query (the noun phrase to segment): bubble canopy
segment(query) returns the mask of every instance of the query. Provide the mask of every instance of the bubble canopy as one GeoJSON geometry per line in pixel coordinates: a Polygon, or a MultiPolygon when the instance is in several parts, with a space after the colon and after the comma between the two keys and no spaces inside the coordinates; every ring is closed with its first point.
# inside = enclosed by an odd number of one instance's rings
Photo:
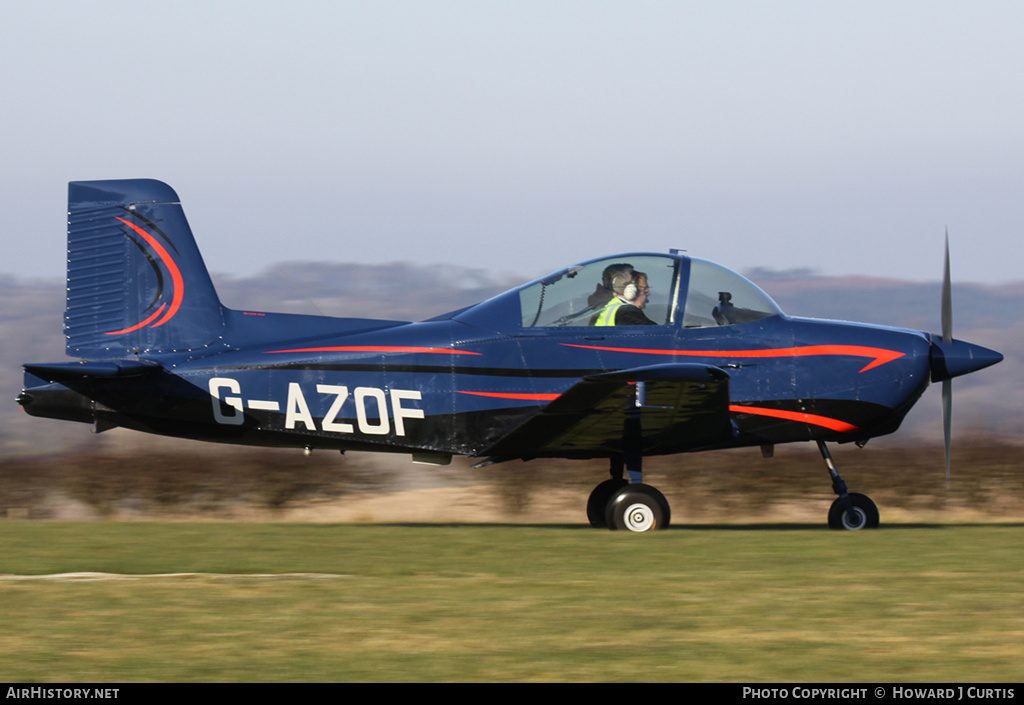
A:
{"type": "Polygon", "coordinates": [[[783,313],[776,303],[756,285],[732,270],[710,261],[676,254],[630,253],[593,260],[559,270],[457,315],[457,319],[480,325],[490,316],[492,325],[501,322],[501,328],[569,328],[594,326],[603,307],[615,296],[635,305],[639,303],[645,317],[656,326],[681,326],[685,328],[702,328],[743,324],[783,313]],[[623,287],[630,282],[646,297],[635,301],[623,287]]]}

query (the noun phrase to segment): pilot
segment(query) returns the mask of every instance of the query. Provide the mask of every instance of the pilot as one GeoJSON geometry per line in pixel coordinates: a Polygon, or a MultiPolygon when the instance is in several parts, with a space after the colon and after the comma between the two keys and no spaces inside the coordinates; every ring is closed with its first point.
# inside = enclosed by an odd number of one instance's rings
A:
{"type": "MultiPolygon", "coordinates": [[[[631,265],[610,265],[604,272],[602,285],[598,290],[605,289],[608,299],[601,309],[591,320],[591,325],[598,326],[631,325],[657,325],[643,313],[650,292],[646,273],[634,271],[631,265]]],[[[599,292],[595,292],[590,298],[594,301],[599,292]]]]}
{"type": "Polygon", "coordinates": [[[632,265],[623,263],[609,265],[604,269],[601,282],[597,284],[595,290],[588,298],[588,306],[592,309],[600,309],[614,297],[613,286],[614,279],[618,276],[624,276],[631,277],[633,270],[632,265]]]}

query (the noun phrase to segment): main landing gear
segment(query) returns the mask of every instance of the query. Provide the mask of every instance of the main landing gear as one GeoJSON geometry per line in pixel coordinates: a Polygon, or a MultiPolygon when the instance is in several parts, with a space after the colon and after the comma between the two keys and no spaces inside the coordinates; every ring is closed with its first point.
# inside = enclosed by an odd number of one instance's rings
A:
{"type": "Polygon", "coordinates": [[[587,509],[588,520],[592,526],[639,532],[663,529],[669,525],[671,517],[670,507],[664,495],[654,487],[642,483],[642,465],[640,411],[643,405],[643,383],[638,381],[636,405],[626,412],[623,439],[624,456],[612,456],[610,470],[611,478],[598,485],[592,492],[588,500],[587,509]]]}
{"type": "Polygon", "coordinates": [[[819,440],[817,445],[832,478],[833,489],[838,497],[832,504],[828,513],[828,526],[833,529],[854,530],[877,528],[879,524],[879,512],[873,501],[865,495],[857,493],[849,493],[845,482],[840,475],[833,459],[825,443],[819,440]]]}
{"type": "Polygon", "coordinates": [[[623,429],[623,455],[612,457],[610,470],[611,478],[598,485],[592,492],[588,500],[587,513],[591,525],[616,530],[643,532],[667,528],[670,522],[670,508],[663,494],[653,487],[642,483],[642,445],[641,410],[644,406],[645,386],[643,381],[637,380],[634,387],[635,397],[631,407],[626,410],[623,429]],[[628,476],[628,481],[624,477],[624,469],[628,476]]]}
{"type": "MultiPolygon", "coordinates": [[[[626,530],[636,532],[643,532],[665,528],[670,524],[671,514],[669,505],[663,494],[655,488],[638,481],[632,482],[623,478],[623,464],[621,459],[612,459],[611,478],[601,483],[592,491],[587,504],[587,516],[591,525],[597,527],[606,527],[612,530],[626,530]]],[[[631,476],[638,471],[631,471],[631,476]]]]}
{"type": "MultiPolygon", "coordinates": [[[[611,478],[601,483],[592,491],[587,504],[587,516],[591,526],[638,532],[663,529],[669,525],[671,517],[670,507],[664,495],[654,487],[642,483],[641,459],[638,452],[625,457],[612,457],[610,470],[611,478]],[[623,477],[628,472],[629,480],[623,477]]],[[[849,492],[825,443],[818,440],[818,447],[832,478],[833,489],[837,496],[828,513],[829,528],[840,530],[856,530],[877,528],[879,524],[879,512],[873,501],[865,495],[849,492]]]]}

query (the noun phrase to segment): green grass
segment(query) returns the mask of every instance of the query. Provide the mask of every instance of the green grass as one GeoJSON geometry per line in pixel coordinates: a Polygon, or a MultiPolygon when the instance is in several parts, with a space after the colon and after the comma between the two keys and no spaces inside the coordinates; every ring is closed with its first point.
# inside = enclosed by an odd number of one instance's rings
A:
{"type": "Polygon", "coordinates": [[[359,526],[247,524],[0,522],[0,592],[0,673],[6,681],[744,681],[1020,681],[1024,676],[1024,526],[904,526],[857,533],[834,532],[815,526],[679,528],[644,536],[565,526],[359,526]],[[128,576],[179,573],[204,574],[105,580],[14,577],[100,571],[128,576]]]}

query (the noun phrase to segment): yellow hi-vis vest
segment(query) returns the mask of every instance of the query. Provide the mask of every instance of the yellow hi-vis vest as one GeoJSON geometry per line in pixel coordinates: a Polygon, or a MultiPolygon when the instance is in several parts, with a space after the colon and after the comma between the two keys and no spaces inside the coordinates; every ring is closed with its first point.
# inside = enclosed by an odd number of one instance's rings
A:
{"type": "Polygon", "coordinates": [[[627,304],[616,297],[613,297],[600,312],[594,324],[596,326],[615,326],[615,316],[619,308],[627,304]]]}

